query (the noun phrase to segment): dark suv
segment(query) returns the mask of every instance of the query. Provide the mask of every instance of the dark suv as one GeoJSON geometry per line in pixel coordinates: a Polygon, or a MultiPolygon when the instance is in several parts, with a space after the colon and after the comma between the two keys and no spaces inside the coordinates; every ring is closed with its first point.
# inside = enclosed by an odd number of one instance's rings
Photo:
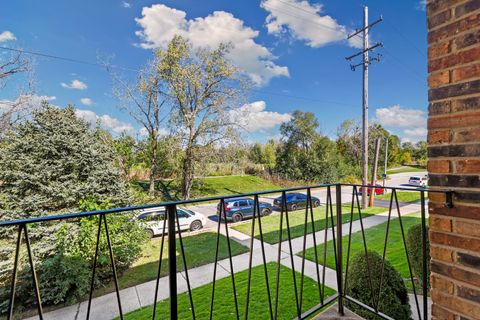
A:
{"type": "MultiPolygon", "coordinates": [[[[294,211],[301,208],[305,208],[307,204],[307,195],[300,193],[287,193],[286,196],[286,201],[287,209],[293,211],[294,211]]],[[[275,198],[273,205],[277,210],[281,210],[282,202],[282,196],[275,198]]],[[[321,204],[320,199],[316,197],[312,196],[311,197],[312,205],[314,208],[320,206],[321,204]]]]}
{"type": "MultiPolygon", "coordinates": [[[[254,209],[254,203],[253,199],[247,198],[234,198],[230,199],[226,199],[224,202],[225,210],[226,217],[228,221],[238,222],[243,220],[245,218],[252,217],[254,209]]],[[[260,213],[262,216],[269,215],[272,211],[272,205],[268,203],[263,202],[259,202],[260,213]]],[[[220,202],[217,206],[217,214],[218,216],[222,215],[220,219],[224,219],[223,213],[220,209],[220,202]]]]}

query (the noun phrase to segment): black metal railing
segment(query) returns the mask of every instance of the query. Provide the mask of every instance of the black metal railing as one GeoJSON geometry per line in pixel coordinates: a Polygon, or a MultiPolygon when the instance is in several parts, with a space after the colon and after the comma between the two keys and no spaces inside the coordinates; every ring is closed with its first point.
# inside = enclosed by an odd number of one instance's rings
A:
{"type": "Polygon", "coordinates": [[[155,319],[158,310],[157,305],[165,238],[168,237],[168,266],[170,319],[177,319],[178,313],[177,269],[176,250],[178,244],[183,265],[192,318],[196,320],[196,313],[188,267],[181,232],[165,232],[166,227],[170,230],[181,230],[177,213],[177,207],[215,201],[219,203],[220,216],[216,224],[216,244],[214,256],[209,316],[211,320],[214,313],[220,238],[222,224],[226,235],[229,270],[233,292],[235,318],[240,320],[241,310],[243,306],[243,318],[248,319],[252,284],[251,280],[255,240],[255,229],[258,225],[258,234],[257,239],[260,243],[260,251],[265,279],[265,288],[268,300],[265,304],[270,319],[278,319],[279,313],[280,265],[283,251],[281,246],[287,244],[293,283],[295,300],[292,304],[295,311],[295,319],[305,319],[317,313],[323,308],[334,302],[338,302],[338,313],[344,314],[344,302],[352,303],[385,319],[392,319],[379,309],[383,277],[383,266],[385,262],[392,212],[396,211],[399,224],[415,301],[415,313],[419,319],[428,319],[427,248],[427,219],[425,209],[426,192],[446,194],[446,207],[452,207],[452,192],[447,190],[418,189],[389,187],[382,187],[383,190],[390,190],[391,194],[388,206],[387,225],[382,260],[381,275],[372,275],[370,268],[367,269],[372,298],[370,302],[360,301],[347,294],[351,249],[352,229],[355,211],[358,216],[364,249],[368,259],[368,247],[366,239],[364,222],[365,218],[360,203],[360,189],[372,187],[350,184],[324,184],[319,185],[198,199],[192,200],[168,202],[133,207],[39,217],[29,219],[5,221],[0,222],[0,229],[15,227],[17,232],[7,319],[13,319],[16,286],[22,240],[25,239],[31,278],[34,290],[37,312],[40,319],[44,317],[38,279],[28,231],[30,226],[60,220],[75,221],[84,217],[98,217],[95,254],[93,258],[92,274],[86,316],[86,320],[93,316],[91,310],[100,239],[103,225],[108,247],[118,308],[118,314],[122,320],[124,315],[112,246],[108,226],[106,216],[161,206],[166,208],[166,217],[163,221],[158,267],[151,319],[155,319]],[[229,234],[230,224],[224,204],[226,200],[238,197],[253,197],[253,212],[249,245],[247,285],[245,301],[239,301],[237,292],[231,244],[232,239],[229,234]],[[405,232],[397,192],[399,191],[420,192],[420,207],[422,231],[423,275],[420,292],[417,287],[406,245],[405,232]],[[260,212],[260,197],[279,195],[281,200],[276,262],[278,266],[275,276],[275,290],[273,293],[269,275],[262,222],[264,218],[260,212]],[[291,211],[287,202],[287,193],[306,191],[306,196],[300,272],[300,284],[295,266],[290,220],[291,211]],[[304,311],[304,289],[306,254],[306,245],[308,236],[313,240],[315,271],[315,280],[318,285],[318,304],[304,311]],[[333,241],[336,281],[336,294],[326,297],[327,243],[329,238],[333,241]],[[320,230],[315,229],[314,209],[312,191],[323,190],[325,194],[325,214],[324,227],[320,230]],[[349,232],[344,234],[342,191],[348,187],[352,189],[348,224],[349,232]],[[373,288],[372,279],[374,277],[380,276],[380,285],[377,291],[373,288]],[[317,246],[323,242],[323,252],[318,252],[317,246]],[[346,248],[343,242],[343,237],[349,235],[346,248]],[[343,261],[346,249],[346,267],[343,269],[343,261]],[[332,188],[335,188],[335,202],[332,198],[332,188]],[[306,228],[311,222],[311,234],[306,228]],[[282,233],[286,229],[287,239],[282,233]],[[317,238],[323,235],[323,241],[317,238]],[[420,293],[423,301],[419,302],[420,293]]]}

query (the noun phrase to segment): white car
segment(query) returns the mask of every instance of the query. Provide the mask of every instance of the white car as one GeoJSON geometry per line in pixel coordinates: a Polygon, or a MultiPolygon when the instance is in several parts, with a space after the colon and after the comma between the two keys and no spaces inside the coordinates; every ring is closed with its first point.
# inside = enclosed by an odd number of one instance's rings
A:
{"type": "Polygon", "coordinates": [[[428,177],[426,176],[422,177],[418,176],[411,176],[409,179],[409,185],[421,187],[426,187],[428,182],[428,177]]]}
{"type": "MultiPolygon", "coordinates": [[[[146,232],[152,237],[163,233],[164,220],[166,217],[166,211],[164,207],[154,207],[156,208],[142,209],[136,218],[141,221],[146,232]]],[[[205,216],[199,213],[190,210],[177,208],[178,222],[180,226],[180,231],[188,230],[195,231],[202,229],[207,221],[205,216]]],[[[168,233],[168,220],[165,225],[165,233],[168,233]]],[[[175,220],[175,231],[177,231],[177,223],[175,220]]]]}

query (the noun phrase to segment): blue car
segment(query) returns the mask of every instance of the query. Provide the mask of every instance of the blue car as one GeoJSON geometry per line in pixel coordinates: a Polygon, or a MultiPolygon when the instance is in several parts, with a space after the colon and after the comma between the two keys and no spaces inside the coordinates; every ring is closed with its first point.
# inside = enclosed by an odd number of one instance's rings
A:
{"type": "MultiPolygon", "coordinates": [[[[286,205],[288,210],[293,211],[297,210],[298,209],[305,208],[307,205],[307,195],[300,193],[287,193],[286,196],[286,205]]],[[[273,204],[276,209],[281,210],[282,204],[282,196],[279,197],[278,197],[274,200],[273,204]]],[[[320,206],[321,204],[320,199],[316,197],[312,196],[311,197],[312,205],[314,208],[320,206]]]]}
{"type": "MultiPolygon", "coordinates": [[[[226,199],[224,202],[225,210],[226,217],[228,221],[239,222],[246,218],[253,217],[254,205],[254,200],[249,198],[234,198],[230,199],[226,199]]],[[[269,215],[272,211],[272,205],[268,203],[263,202],[259,202],[260,213],[262,216],[269,215]]],[[[220,202],[217,206],[217,215],[222,219],[224,219],[223,213],[220,209],[220,202]]]]}

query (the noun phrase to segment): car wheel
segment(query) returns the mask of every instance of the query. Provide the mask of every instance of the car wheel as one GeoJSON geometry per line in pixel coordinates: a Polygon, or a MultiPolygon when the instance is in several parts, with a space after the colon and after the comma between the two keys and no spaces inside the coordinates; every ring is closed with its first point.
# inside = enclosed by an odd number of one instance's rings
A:
{"type": "Polygon", "coordinates": [[[315,208],[320,206],[321,205],[319,200],[317,200],[313,202],[313,207],[315,208]]]}
{"type": "Polygon", "coordinates": [[[153,238],[154,237],[154,233],[153,230],[149,229],[148,229],[144,231],[146,232],[146,233],[149,238],[153,238]]]}
{"type": "Polygon", "coordinates": [[[262,216],[266,216],[270,214],[271,212],[271,210],[267,208],[263,208],[265,209],[262,209],[261,214],[262,216]]]}
{"type": "Polygon", "coordinates": [[[297,209],[297,205],[295,204],[291,204],[290,209],[291,211],[295,211],[297,209]]]}
{"type": "Polygon", "coordinates": [[[242,221],[242,216],[239,214],[234,214],[232,217],[233,222],[238,222],[242,221]]]}
{"type": "Polygon", "coordinates": [[[199,230],[203,228],[203,226],[201,222],[202,221],[196,220],[192,222],[190,226],[190,231],[195,231],[199,230]]]}

